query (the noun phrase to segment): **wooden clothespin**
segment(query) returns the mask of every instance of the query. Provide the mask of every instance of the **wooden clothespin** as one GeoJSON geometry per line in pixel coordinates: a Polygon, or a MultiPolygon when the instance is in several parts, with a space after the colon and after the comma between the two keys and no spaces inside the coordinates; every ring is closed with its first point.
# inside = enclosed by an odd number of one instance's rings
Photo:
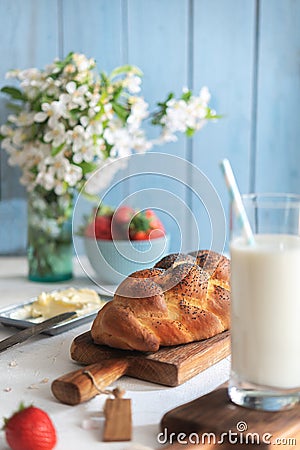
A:
{"type": "Polygon", "coordinates": [[[118,387],[112,390],[102,389],[98,386],[93,374],[87,370],[81,372],[90,378],[96,390],[101,394],[109,395],[114,397],[106,400],[104,407],[105,424],[104,426],[103,441],[109,442],[118,441],[130,441],[132,437],[132,422],[131,403],[131,399],[125,399],[123,398],[125,391],[118,388],[118,387]]]}
{"type": "Polygon", "coordinates": [[[114,398],[112,399],[107,399],[104,407],[105,423],[103,437],[103,441],[107,442],[118,441],[130,441],[132,438],[132,424],[131,403],[131,399],[126,399],[122,398],[125,392],[117,388],[112,391],[114,398]]]}

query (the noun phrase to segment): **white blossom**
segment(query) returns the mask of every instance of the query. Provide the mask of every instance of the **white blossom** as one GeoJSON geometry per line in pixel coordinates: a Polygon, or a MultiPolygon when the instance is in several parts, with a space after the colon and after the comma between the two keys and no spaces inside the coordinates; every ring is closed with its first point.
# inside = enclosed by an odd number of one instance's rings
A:
{"type": "Polygon", "coordinates": [[[21,111],[18,115],[10,115],[8,116],[8,120],[10,123],[14,123],[17,126],[22,127],[32,125],[34,121],[34,113],[32,112],[21,111]]]}
{"type": "MultiPolygon", "coordinates": [[[[56,120],[60,117],[64,115],[65,111],[65,105],[61,102],[57,101],[53,101],[51,104],[47,103],[42,103],[41,107],[42,111],[35,114],[34,119],[35,122],[43,122],[48,119],[54,118],[56,120]]],[[[51,126],[51,120],[47,125],[51,126]]],[[[52,124],[54,123],[53,121],[52,124]]]]}
{"type": "Polygon", "coordinates": [[[68,94],[66,94],[63,98],[65,104],[66,102],[67,109],[71,110],[80,107],[81,109],[85,109],[87,107],[87,103],[85,98],[85,94],[88,90],[88,86],[84,85],[77,87],[76,83],[74,81],[70,81],[66,86],[66,90],[68,94]]]}
{"type": "Polygon", "coordinates": [[[61,123],[57,122],[54,128],[48,130],[45,135],[43,140],[47,143],[51,142],[54,147],[57,147],[64,143],[66,139],[65,126],[61,123]]]}
{"type": "Polygon", "coordinates": [[[63,182],[59,181],[60,180],[55,180],[54,192],[59,196],[62,195],[66,192],[66,187],[63,182]]]}
{"type": "Polygon", "coordinates": [[[5,76],[6,79],[14,78],[18,78],[20,71],[20,69],[13,69],[15,70],[11,70],[6,73],[5,76]]]}
{"type": "Polygon", "coordinates": [[[89,175],[87,180],[84,186],[84,191],[91,195],[97,194],[108,186],[111,182],[116,173],[121,170],[126,168],[128,160],[127,158],[123,158],[115,159],[110,157],[100,163],[99,162],[97,169],[93,173],[89,175]]]}
{"type": "Polygon", "coordinates": [[[53,174],[46,171],[40,171],[37,176],[36,181],[37,184],[42,186],[43,187],[48,191],[52,190],[54,188],[55,184],[54,178],[53,174]]]}
{"type": "Polygon", "coordinates": [[[91,139],[84,141],[80,147],[77,147],[77,148],[76,152],[74,149],[73,161],[78,164],[84,161],[88,162],[92,162],[95,156],[95,152],[92,139],[91,139]]]}
{"type": "Polygon", "coordinates": [[[73,58],[78,69],[80,73],[81,72],[87,71],[90,67],[94,67],[95,63],[95,60],[93,59],[87,59],[85,55],[81,54],[74,54],[73,58]]]}
{"type": "Polygon", "coordinates": [[[70,165],[65,175],[65,180],[71,187],[76,186],[77,182],[82,179],[82,170],[79,166],[73,165],[70,164],[70,165]]]}
{"type": "Polygon", "coordinates": [[[132,147],[135,151],[139,153],[143,153],[151,149],[153,145],[153,142],[148,141],[146,138],[145,133],[141,130],[137,130],[136,132],[132,134],[132,147]]]}
{"type": "Polygon", "coordinates": [[[5,124],[0,127],[1,134],[7,137],[12,137],[12,136],[14,132],[12,127],[8,125],[5,124]]]}
{"type": "Polygon", "coordinates": [[[208,87],[205,86],[201,88],[199,95],[201,102],[207,106],[211,98],[211,95],[209,91],[208,87]]]}
{"type": "Polygon", "coordinates": [[[13,144],[11,139],[9,138],[4,138],[1,144],[3,149],[5,149],[8,154],[13,154],[17,149],[13,144]]]}
{"type": "Polygon", "coordinates": [[[35,68],[21,70],[17,69],[7,73],[7,77],[14,77],[18,80],[23,98],[23,107],[21,111],[8,116],[7,124],[1,126],[2,147],[9,155],[8,163],[22,169],[21,183],[30,191],[40,186],[47,191],[53,191],[62,198],[64,193],[70,193],[73,188],[81,188],[87,179],[86,192],[96,193],[108,185],[116,171],[123,166],[111,162],[123,161],[123,157],[133,153],[148,151],[155,144],[175,141],[178,133],[191,133],[200,129],[206,122],[208,118],[212,118],[216,113],[207,106],[211,96],[206,86],[195,96],[185,87],[180,99],[168,97],[168,101],[160,104],[155,123],[161,127],[161,134],[157,139],[149,140],[143,128],[144,121],[149,117],[149,105],[140,94],[141,80],[139,69],[132,67],[119,68],[110,75],[100,78],[94,70],[96,61],[78,53],[72,53],[63,61],[55,60],[42,70],[35,68]],[[95,177],[92,175],[99,168],[95,177]]]}
{"type": "Polygon", "coordinates": [[[89,106],[92,110],[97,107],[98,104],[100,99],[100,94],[98,92],[94,93],[87,91],[85,94],[85,95],[88,100],[89,106]]]}
{"type": "Polygon", "coordinates": [[[129,72],[123,83],[124,87],[126,87],[130,93],[136,93],[140,92],[141,88],[140,86],[141,84],[141,78],[133,73],[129,72]]]}
{"type": "Polygon", "coordinates": [[[27,130],[23,128],[20,128],[16,129],[12,137],[12,142],[17,146],[21,147],[26,141],[29,137],[28,133],[27,135],[27,130]]]}
{"type": "Polygon", "coordinates": [[[128,123],[131,129],[136,129],[140,128],[142,121],[146,119],[149,115],[148,107],[148,103],[145,102],[143,98],[135,97],[131,97],[130,100],[131,105],[132,105],[131,109],[131,113],[127,119],[127,123],[128,123]]]}

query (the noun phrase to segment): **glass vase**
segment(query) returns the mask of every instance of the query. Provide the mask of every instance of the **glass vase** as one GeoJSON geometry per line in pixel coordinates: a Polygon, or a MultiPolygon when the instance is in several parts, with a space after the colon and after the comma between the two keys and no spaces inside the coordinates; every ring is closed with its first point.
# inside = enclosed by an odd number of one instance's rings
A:
{"type": "Polygon", "coordinates": [[[73,253],[72,230],[73,196],[69,193],[58,196],[53,191],[49,192],[41,190],[35,190],[28,194],[28,242],[27,246],[28,266],[29,271],[28,276],[29,280],[41,282],[55,282],[67,280],[72,278],[73,267],[72,266],[73,253]]]}

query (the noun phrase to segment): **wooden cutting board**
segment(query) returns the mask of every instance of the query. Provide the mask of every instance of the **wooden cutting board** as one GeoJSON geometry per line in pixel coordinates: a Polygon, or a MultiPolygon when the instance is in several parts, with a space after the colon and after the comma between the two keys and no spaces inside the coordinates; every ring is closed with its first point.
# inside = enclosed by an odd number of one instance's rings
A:
{"type": "Polygon", "coordinates": [[[168,436],[166,443],[173,444],[170,450],[182,448],[183,444],[179,444],[176,436],[180,433],[184,433],[185,437],[181,436],[181,442],[184,438],[188,443],[183,447],[187,449],[205,448],[227,450],[234,448],[244,449],[255,448],[275,448],[280,442],[283,449],[293,449],[300,448],[300,404],[292,409],[280,412],[265,412],[245,408],[234,405],[229,399],[227,389],[224,385],[218,389],[204,396],[176,408],[165,414],[161,421],[161,444],[164,436],[168,436]],[[211,435],[210,445],[208,445],[208,434],[203,442],[199,440],[199,446],[195,444],[195,432],[201,437],[205,433],[213,433],[217,440],[211,435]],[[224,442],[220,443],[222,433],[226,433],[230,430],[237,435],[223,436],[224,442]],[[190,446],[188,436],[194,437],[190,446]],[[233,440],[236,438],[240,440],[234,445],[233,440]],[[253,437],[251,433],[257,433],[259,437],[253,437]],[[172,433],[172,440],[169,439],[172,433]]]}
{"type": "Polygon", "coordinates": [[[94,345],[89,331],[75,338],[71,346],[71,358],[77,362],[89,366],[58,378],[52,384],[52,391],[56,398],[67,404],[77,404],[87,400],[98,394],[97,387],[103,389],[125,374],[132,377],[169,386],[178,386],[219,361],[230,354],[230,341],[229,330],[210,339],[174,347],[164,347],[154,353],[145,353],[134,351],[127,351],[115,349],[105,346],[94,345]]]}

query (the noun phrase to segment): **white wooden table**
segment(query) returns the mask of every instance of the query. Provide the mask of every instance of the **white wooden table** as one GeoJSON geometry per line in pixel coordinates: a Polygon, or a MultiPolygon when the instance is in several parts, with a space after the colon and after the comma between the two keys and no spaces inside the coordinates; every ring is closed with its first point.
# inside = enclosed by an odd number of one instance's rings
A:
{"type": "MultiPolygon", "coordinates": [[[[52,381],[63,374],[78,368],[70,359],[69,352],[70,345],[74,337],[88,330],[92,324],[88,323],[72,330],[53,337],[42,335],[0,354],[0,412],[1,417],[10,415],[22,401],[26,404],[32,403],[48,412],[54,423],[58,436],[57,450],[81,450],[85,448],[92,450],[139,450],[163,448],[157,441],[160,421],[164,413],[177,406],[192,400],[210,391],[228,379],[230,365],[229,358],[225,359],[177,388],[171,388],[126,377],[124,377],[115,384],[126,390],[126,397],[132,398],[133,420],[133,442],[113,443],[102,443],[103,417],[102,412],[105,396],[99,395],[87,403],[72,407],[60,403],[53,397],[50,387],[52,381]]],[[[26,259],[21,257],[0,257],[0,308],[15,303],[21,302],[38,294],[43,290],[49,290],[70,285],[79,286],[94,287],[75,262],[75,277],[71,282],[55,284],[42,284],[28,281],[26,259]]],[[[17,329],[0,326],[0,339],[7,337],[17,329]]],[[[0,449],[7,449],[4,432],[0,431],[0,449]]]]}

